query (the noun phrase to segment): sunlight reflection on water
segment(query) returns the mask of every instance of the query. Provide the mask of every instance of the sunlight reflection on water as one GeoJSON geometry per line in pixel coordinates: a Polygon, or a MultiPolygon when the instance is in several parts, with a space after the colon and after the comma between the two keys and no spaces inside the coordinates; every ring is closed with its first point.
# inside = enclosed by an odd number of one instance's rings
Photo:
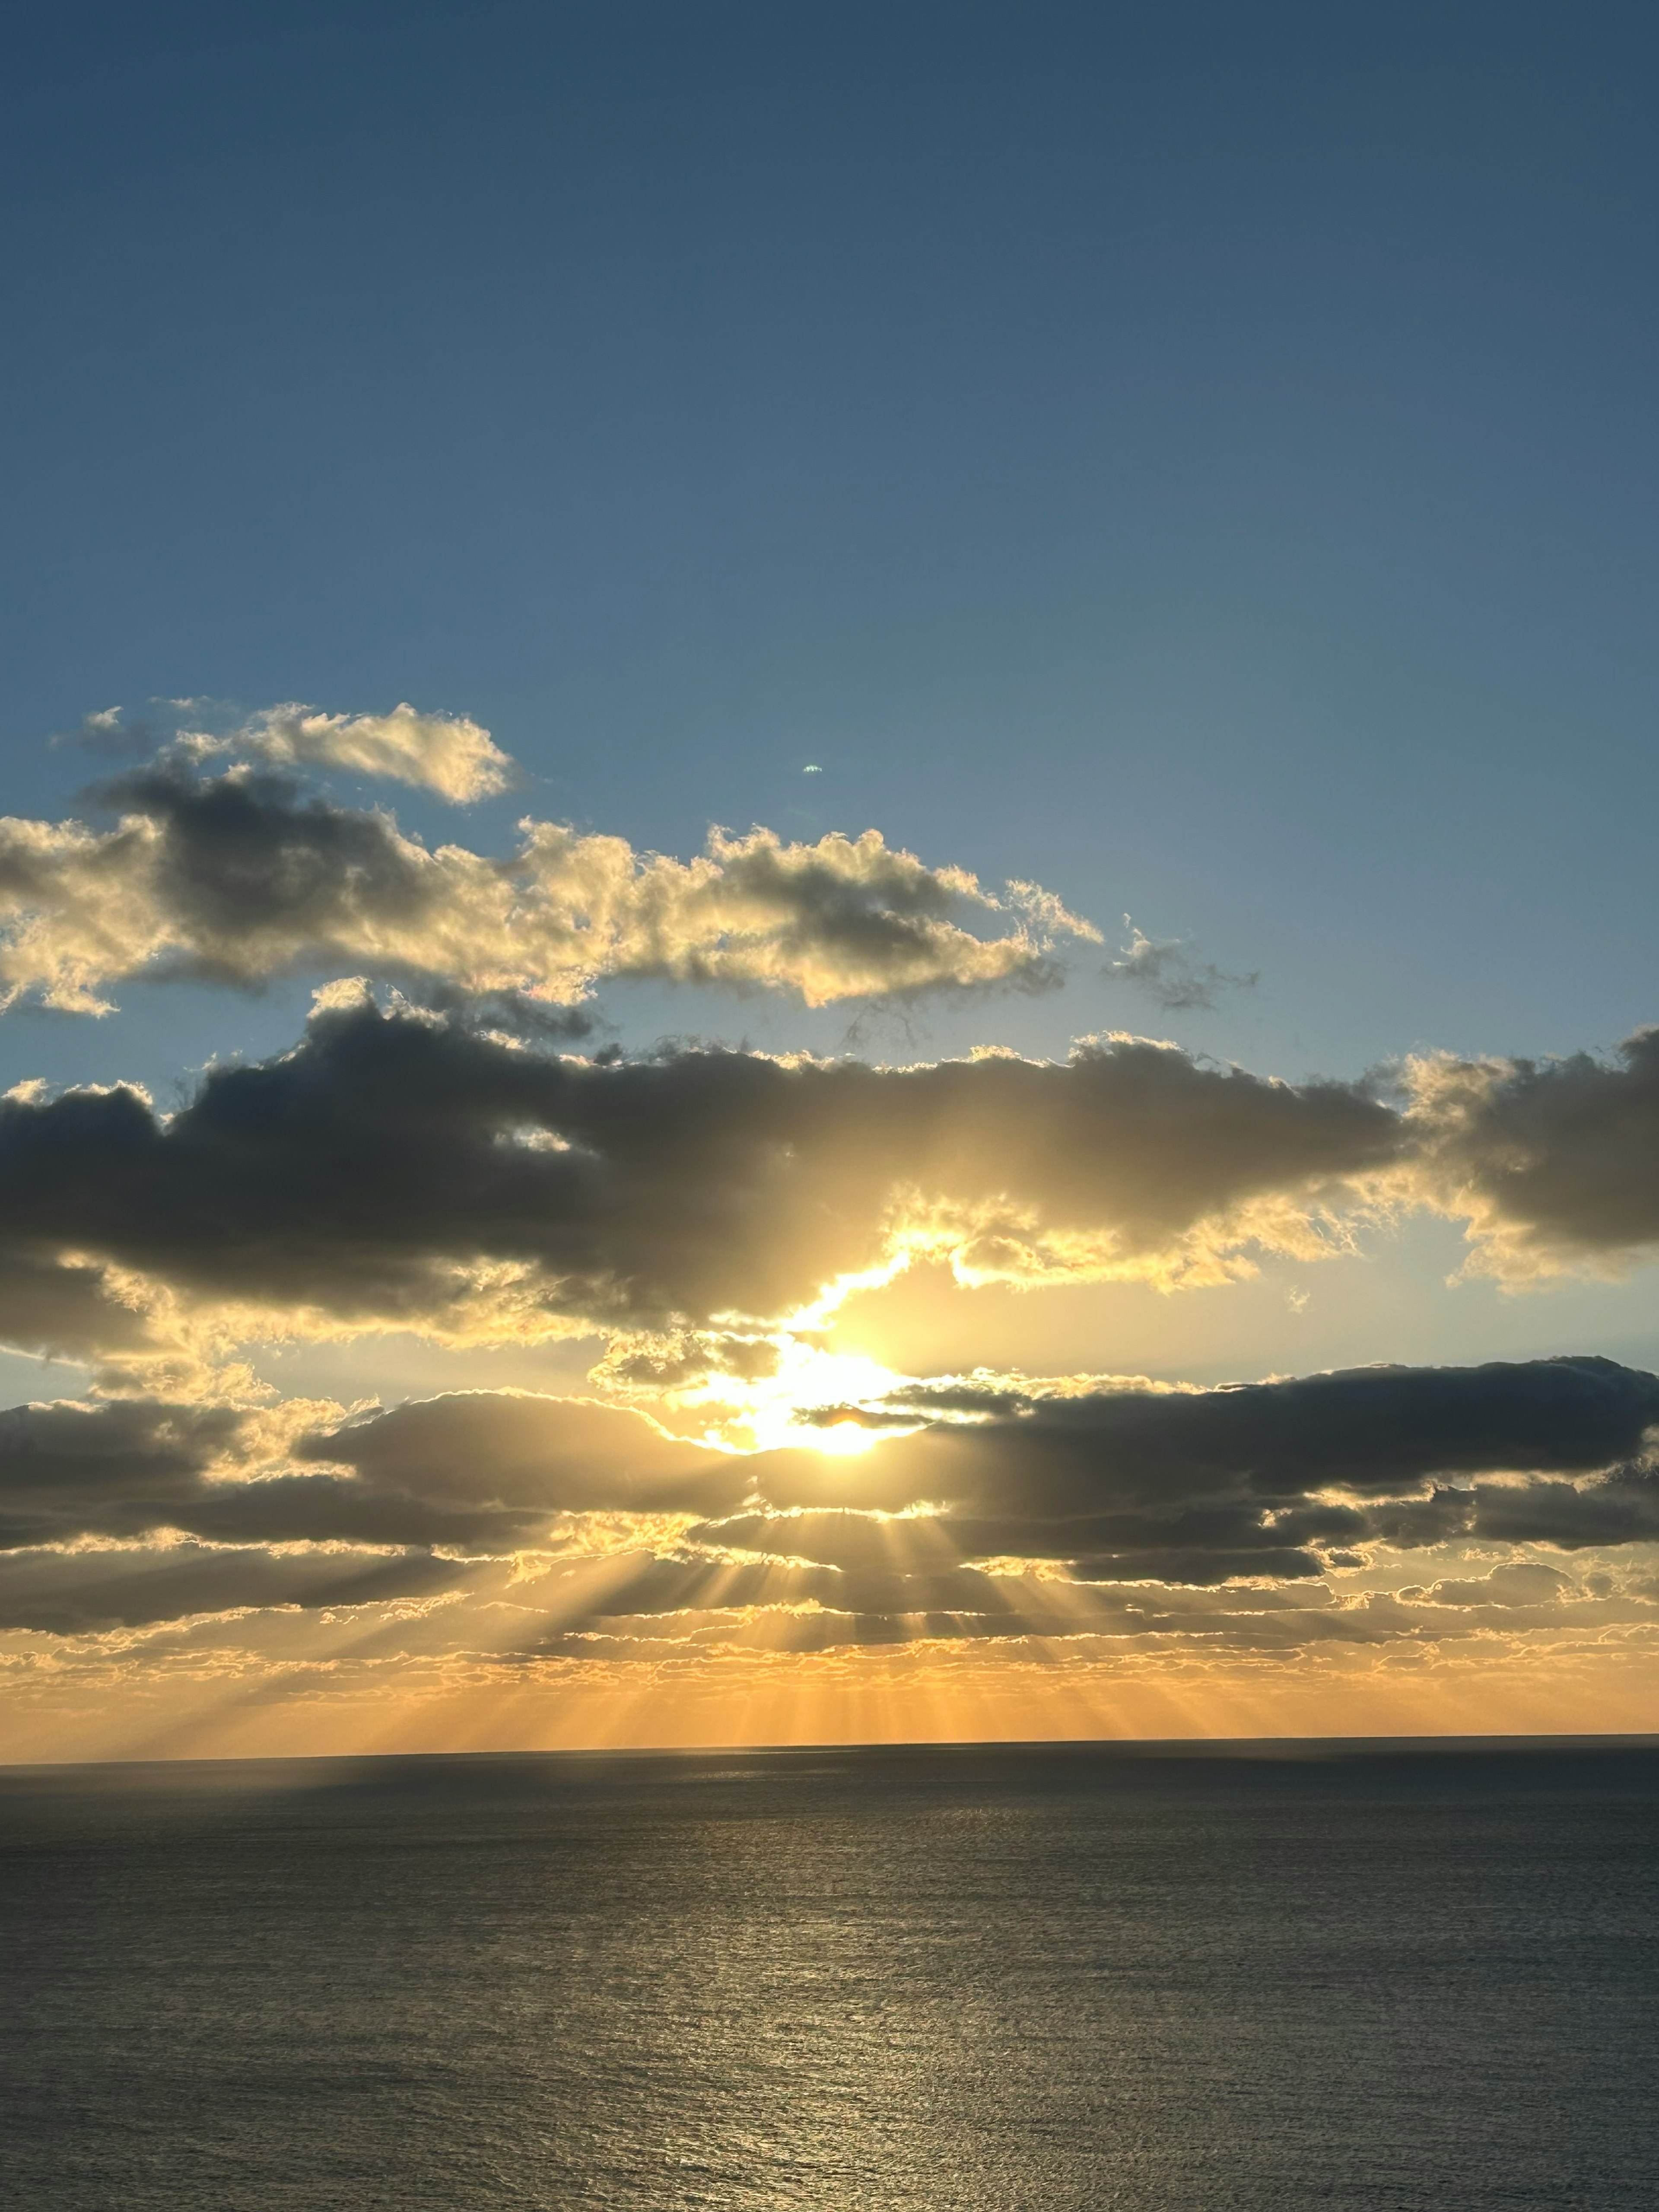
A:
{"type": "Polygon", "coordinates": [[[185,1789],[160,1768],[93,1790],[88,1771],[0,1778],[5,1910],[0,2051],[10,2090],[8,2204],[23,2212],[152,2208],[588,2207],[1170,2212],[1230,2208],[1645,2207],[1658,2142],[1650,2106],[1659,1899],[1659,1757],[1255,1762],[1051,1750],[369,1761],[297,1769],[244,1767],[238,1793],[185,1789]]]}

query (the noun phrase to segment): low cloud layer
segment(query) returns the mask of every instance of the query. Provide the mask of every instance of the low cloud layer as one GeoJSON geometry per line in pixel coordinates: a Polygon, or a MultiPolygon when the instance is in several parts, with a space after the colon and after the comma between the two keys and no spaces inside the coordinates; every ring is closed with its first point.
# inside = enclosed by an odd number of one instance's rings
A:
{"type": "MultiPolygon", "coordinates": [[[[857,1463],[851,1486],[837,1462],[800,1452],[757,1461],[757,1482],[773,1506],[799,1510],[794,1534],[846,1540],[849,1531],[831,1509],[855,1501],[891,1513],[928,1509],[963,1558],[1062,1560],[1079,1579],[1221,1582],[1240,1576],[1303,1578],[1375,1541],[1407,1549],[1461,1539],[1582,1547],[1659,1537],[1659,1481],[1644,1464],[1647,1437],[1659,1424],[1659,1378],[1607,1360],[1565,1358],[1458,1369],[1380,1368],[1207,1391],[1125,1389],[1031,1397],[995,1393],[985,1414],[973,1413],[973,1392],[945,1393],[953,1418],[885,1443],[857,1463]]],[[[908,1392],[897,1409],[911,1419],[927,1411],[927,1392],[908,1392]]]]}
{"type": "MultiPolygon", "coordinates": [[[[1268,1644],[1425,1633],[1447,1617],[1612,1602],[1607,1577],[1581,1583],[1562,1559],[1659,1541],[1659,1480],[1644,1455],[1659,1416],[1659,1377],[1605,1360],[1581,1358],[1452,1369],[1372,1369],[1236,1389],[1012,1395],[988,1417],[960,1411],[848,1461],[802,1449],[741,1456],[690,1446],[629,1410],[586,1401],[471,1392],[307,1425],[296,1410],[123,1403],[19,1407],[0,1420],[0,1626],[70,1634],[250,1607],[363,1606],[439,1594],[513,1613],[520,1642],[588,1637],[649,1642],[653,1621],[803,1649],[901,1638],[1203,1634],[1248,1618],[1268,1644]],[[1332,1580],[1374,1559],[1452,1545],[1475,1561],[1425,1578],[1397,1568],[1394,1591],[1332,1580]]],[[[1618,1601],[1644,1620],[1645,1583],[1618,1601]]]]}
{"type": "Polygon", "coordinates": [[[422,1550],[399,1553],[337,1548],[278,1553],[254,1548],[229,1548],[185,1542],[151,1547],[0,1555],[0,1626],[70,1638],[252,1610],[356,1607],[427,1597],[454,1589],[465,1577],[458,1565],[422,1550]]]}
{"type": "MultiPolygon", "coordinates": [[[[177,975],[253,988],[281,975],[349,972],[416,987],[436,1005],[511,1001],[580,1028],[580,1006],[606,978],[627,977],[792,993],[810,1005],[998,987],[1042,988],[1057,979],[1059,948],[1099,934],[1035,885],[1015,883],[993,896],[969,873],[890,848],[876,831],[791,844],[759,828],[737,837],[718,830],[694,860],[636,852],[625,840],[527,819],[515,851],[499,858],[455,842],[427,846],[381,811],[344,806],[292,781],[293,773],[330,769],[401,781],[456,801],[493,795],[506,786],[513,764],[479,724],[404,705],[386,714],[349,716],[283,705],[212,732],[177,732],[149,761],[99,786],[86,820],[0,820],[0,1000],[98,1013],[123,980],[177,975]]],[[[1317,1242],[1304,1200],[1312,1188],[1366,1177],[1372,1206],[1385,1196],[1376,1170],[1391,1162],[1390,1204],[1436,1208],[1468,1222],[1475,1267],[1517,1283],[1575,1267],[1614,1269],[1659,1246],[1659,1031],[1639,1031],[1607,1060],[1583,1054],[1551,1061],[1427,1056],[1395,1072],[1392,1104],[1363,1085],[1276,1085],[1172,1060],[1146,1085],[1170,1104],[1163,1149],[1188,1154],[1179,1172],[1154,1162],[1145,1207],[1115,1200],[1104,1225],[1125,1253],[1148,1249],[1147,1223],[1182,1218],[1181,1233],[1249,1196],[1258,1211],[1282,1194],[1284,1249],[1317,1242]],[[1302,1115],[1306,1157],[1231,1175],[1218,1165],[1231,1142],[1250,1152],[1261,1133],[1244,1109],[1252,1085],[1285,1125],[1290,1097],[1320,1105],[1302,1115]],[[1226,1083],[1232,1138],[1207,1109],[1226,1083]],[[1167,1203],[1174,1182],[1191,1191],[1194,1205],[1167,1203]]],[[[1028,1205],[1018,1130],[1008,1132],[1009,1174],[986,1155],[947,1194],[983,1213],[982,1249],[1044,1238],[1052,1221],[1097,1238],[1099,1210],[1028,1205]]],[[[1138,932],[1105,972],[1170,1008],[1194,1008],[1251,979],[1200,960],[1188,945],[1138,932]]],[[[1042,1125],[1072,1149],[1073,1183],[1110,1180],[1121,1126],[1063,1128],[1048,1115],[1042,1125]]],[[[1097,1264],[1050,1240],[1037,1273],[1097,1264]]],[[[1144,1168],[1150,1146],[1138,1136],[1123,1152],[1125,1183],[1144,1168]]],[[[118,735],[114,711],[94,719],[100,744],[118,735]]],[[[934,1088],[968,1092],[963,1079],[939,1075],[934,1088]]]]}
{"type": "Polygon", "coordinates": [[[0,1414],[0,1550],[175,1534],[228,1544],[422,1546],[501,1554],[546,1536],[556,1516],[593,1510],[693,1516],[732,1510],[752,1487],[735,1458],[669,1437],[643,1413],[577,1400],[484,1393],[422,1401],[366,1420],[317,1423],[311,1407],[292,1402],[278,1409],[135,1401],[26,1405],[0,1414]]]}

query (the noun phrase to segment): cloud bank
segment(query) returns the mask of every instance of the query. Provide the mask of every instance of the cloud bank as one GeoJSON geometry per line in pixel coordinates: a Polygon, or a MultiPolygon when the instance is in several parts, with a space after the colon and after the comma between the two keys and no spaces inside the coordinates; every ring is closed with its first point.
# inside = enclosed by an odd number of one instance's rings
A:
{"type": "Polygon", "coordinates": [[[507,765],[476,725],[413,714],[345,719],[279,708],[226,738],[188,739],[94,789],[93,810],[117,818],[105,830],[83,820],[0,819],[0,1004],[29,999],[65,1012],[107,1012],[110,988],[136,976],[193,977],[250,988],[288,974],[357,971],[477,994],[519,993],[562,1006],[580,1002],[605,978],[653,978],[741,990],[781,989],[815,1006],[848,998],[908,999],[933,991],[1045,987],[1056,980],[1055,945],[1098,934],[1035,884],[1012,884],[998,897],[959,867],[931,868],[872,831],[788,844],[761,827],[737,837],[716,829],[695,860],[637,853],[625,840],[526,818],[516,851],[497,858],[450,842],[430,848],[380,810],[351,809],[305,790],[271,765],[341,763],[425,785],[450,798],[485,796],[507,765]],[[245,757],[222,774],[201,774],[199,756],[230,748],[245,757]]]}
{"type": "Polygon", "coordinates": [[[963,1281],[1218,1283],[1249,1268],[1260,1249],[1319,1257],[1382,1205],[1419,1204],[1466,1214],[1480,1264],[1518,1275],[1638,1254],[1659,1232],[1659,1083],[1652,1036],[1632,1040],[1620,1066],[1577,1060],[1543,1068],[1433,1064],[1403,1107],[1360,1085],[1278,1083],[1130,1037],[1085,1042],[1064,1065],[994,1054],[903,1067],[710,1049],[601,1061],[538,1048],[350,990],[328,996],[298,1048],[266,1063],[210,1069],[187,1104],[166,1115],[131,1087],[16,1091],[0,1103],[0,1331],[32,1349],[134,1348],[145,1336],[148,1286],[241,1320],[243,1333],[410,1326],[473,1339],[526,1340],[571,1327],[657,1332],[787,1320],[848,1284],[923,1258],[949,1262],[963,1281]]]}
{"type": "Polygon", "coordinates": [[[204,1301],[368,1324],[531,1334],[538,1314],[598,1326],[661,1329],[736,1315],[776,1320],[819,1298],[841,1279],[921,1254],[946,1257],[971,1279],[1222,1279],[1249,1242],[1316,1249],[1328,1196],[1398,1158],[1400,1117],[1353,1086],[1275,1084],[1131,1039],[1082,1046],[1066,1066],[994,1055],[902,1068],[709,1050],[609,1064],[521,1047],[453,1020],[378,1006],[360,994],[324,1006],[298,1048],[270,1062],[210,1070],[191,1103],[167,1116],[129,1087],[0,1100],[0,1285],[10,1258],[33,1284],[45,1267],[113,1266],[204,1301]]]}
{"type": "Polygon", "coordinates": [[[1659,1476],[1644,1455],[1659,1413],[1659,1377],[1589,1357],[1451,1369],[1376,1369],[1208,1391],[1120,1389],[1046,1396],[1024,1391],[990,1416],[952,1414],[848,1463],[803,1450],[740,1456],[685,1444],[635,1412],[586,1401],[469,1392],[306,1426],[303,1410],[120,1403],[22,1407],[0,1419],[0,1627],[69,1634],[252,1608],[360,1607],[434,1595],[519,1612],[518,1637],[647,1644],[666,1633],[781,1638],[792,1650],[927,1638],[1243,1635],[1273,1645],[1447,1633],[1448,1615],[1517,1617],[1574,1601],[1641,1623],[1652,1600],[1647,1583],[1582,1583],[1560,1565],[1515,1556],[1521,1547],[1606,1553],[1659,1540],[1659,1476]],[[1343,1586],[1341,1570],[1453,1541],[1475,1549],[1476,1566],[1390,1589],[1343,1586]]]}

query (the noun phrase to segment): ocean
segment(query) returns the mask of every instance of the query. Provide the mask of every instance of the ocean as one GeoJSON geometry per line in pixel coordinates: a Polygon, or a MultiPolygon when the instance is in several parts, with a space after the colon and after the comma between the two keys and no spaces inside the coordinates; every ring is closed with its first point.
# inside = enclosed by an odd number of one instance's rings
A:
{"type": "Polygon", "coordinates": [[[1659,2199],[1659,1746],[1504,1744],[853,1749],[614,1757],[557,1754],[9,1770],[0,1774],[0,2201],[12,2212],[488,2212],[487,2208],[810,2208],[815,2212],[1445,2212],[1496,2207],[1647,2212],[1659,2199]]]}

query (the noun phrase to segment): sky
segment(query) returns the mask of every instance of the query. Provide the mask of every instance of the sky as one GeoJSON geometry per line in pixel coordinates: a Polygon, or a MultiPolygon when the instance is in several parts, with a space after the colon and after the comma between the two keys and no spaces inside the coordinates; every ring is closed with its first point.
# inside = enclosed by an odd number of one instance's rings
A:
{"type": "Polygon", "coordinates": [[[1639,7],[779,4],[15,9],[0,71],[5,715],[0,865],[0,1758],[39,1759],[915,1738],[1626,1730],[1656,1725],[1659,1139],[1655,789],[1656,28],[1639,7]]]}

